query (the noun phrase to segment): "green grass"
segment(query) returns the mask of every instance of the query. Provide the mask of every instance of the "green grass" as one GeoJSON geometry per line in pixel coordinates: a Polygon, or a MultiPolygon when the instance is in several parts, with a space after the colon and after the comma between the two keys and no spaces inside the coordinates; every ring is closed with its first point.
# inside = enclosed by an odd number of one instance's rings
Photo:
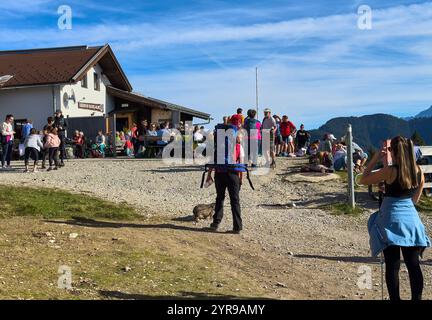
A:
{"type": "Polygon", "coordinates": [[[78,194],[74,194],[69,192],[43,188],[14,187],[8,186],[0,186],[0,217],[19,216],[31,216],[47,218],[68,218],[72,217],[95,218],[103,218],[117,220],[127,220],[140,217],[137,213],[134,208],[126,204],[116,204],[86,195],[78,194]]]}
{"type": "Polygon", "coordinates": [[[361,215],[364,211],[364,209],[358,206],[356,206],[353,210],[348,204],[344,203],[334,203],[330,204],[324,205],[320,208],[326,211],[328,211],[332,214],[337,215],[348,215],[357,216],[361,215]]]}
{"type": "Polygon", "coordinates": [[[420,201],[416,206],[419,211],[429,214],[432,214],[432,198],[429,198],[425,196],[422,196],[420,201]]]}
{"type": "Polygon", "coordinates": [[[335,171],[335,175],[336,173],[341,179],[343,183],[348,183],[348,172],[346,171],[335,171]]]}

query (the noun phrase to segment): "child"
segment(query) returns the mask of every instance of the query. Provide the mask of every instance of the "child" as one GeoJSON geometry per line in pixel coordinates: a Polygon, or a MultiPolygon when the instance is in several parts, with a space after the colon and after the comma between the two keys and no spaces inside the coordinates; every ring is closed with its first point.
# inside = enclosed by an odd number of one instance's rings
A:
{"type": "Polygon", "coordinates": [[[46,171],[57,170],[58,168],[58,158],[57,153],[61,142],[59,137],[58,136],[58,132],[57,128],[53,128],[47,136],[45,146],[44,144],[45,149],[48,149],[49,163],[49,167],[46,171]],[[53,169],[53,165],[54,163],[54,167],[53,169]]]}
{"type": "Polygon", "coordinates": [[[30,129],[30,133],[26,138],[24,142],[25,152],[25,171],[23,172],[29,172],[28,168],[28,164],[30,156],[32,157],[34,161],[33,172],[37,172],[37,165],[39,158],[39,153],[41,149],[43,146],[40,136],[35,128],[30,129]]]}

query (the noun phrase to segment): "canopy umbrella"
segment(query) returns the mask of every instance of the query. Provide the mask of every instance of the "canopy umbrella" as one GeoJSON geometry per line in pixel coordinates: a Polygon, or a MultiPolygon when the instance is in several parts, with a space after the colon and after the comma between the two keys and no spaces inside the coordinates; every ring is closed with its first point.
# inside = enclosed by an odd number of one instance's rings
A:
{"type": "Polygon", "coordinates": [[[6,82],[10,80],[10,79],[14,77],[10,75],[3,75],[5,76],[0,76],[0,87],[1,87],[6,84],[6,82]]]}

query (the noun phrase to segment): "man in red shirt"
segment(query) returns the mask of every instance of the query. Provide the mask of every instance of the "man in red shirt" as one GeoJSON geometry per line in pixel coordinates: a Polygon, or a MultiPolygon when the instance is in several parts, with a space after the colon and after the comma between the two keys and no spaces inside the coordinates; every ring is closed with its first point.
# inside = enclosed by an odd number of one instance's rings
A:
{"type": "Polygon", "coordinates": [[[287,156],[295,152],[294,142],[294,138],[293,135],[295,134],[296,130],[296,126],[290,121],[286,115],[285,114],[282,118],[282,122],[280,124],[280,129],[282,137],[283,142],[283,146],[282,151],[286,157],[287,156]]]}
{"type": "Polygon", "coordinates": [[[239,109],[238,107],[237,112],[235,115],[231,116],[230,121],[231,119],[231,124],[235,126],[239,129],[243,126],[244,122],[244,117],[242,114],[243,111],[240,107],[239,109]]]}

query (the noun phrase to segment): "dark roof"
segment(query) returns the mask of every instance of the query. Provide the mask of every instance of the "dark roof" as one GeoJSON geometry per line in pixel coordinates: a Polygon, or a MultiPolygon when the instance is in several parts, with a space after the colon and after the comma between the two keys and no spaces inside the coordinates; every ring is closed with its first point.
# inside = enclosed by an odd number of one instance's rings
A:
{"type": "Polygon", "coordinates": [[[113,86],[126,90],[131,91],[132,87],[114,55],[109,45],[94,47],[81,46],[73,47],[53,48],[29,50],[7,51],[0,51],[0,74],[14,76],[4,86],[3,88],[70,83],[73,83],[82,79],[88,70],[96,64],[99,63],[113,86]]]}
{"type": "Polygon", "coordinates": [[[129,92],[125,91],[109,86],[107,88],[107,92],[113,96],[129,101],[143,104],[144,105],[164,109],[179,111],[197,118],[208,120],[210,119],[211,115],[206,113],[174,104],[161,100],[145,96],[141,94],[133,92],[129,92]]]}

